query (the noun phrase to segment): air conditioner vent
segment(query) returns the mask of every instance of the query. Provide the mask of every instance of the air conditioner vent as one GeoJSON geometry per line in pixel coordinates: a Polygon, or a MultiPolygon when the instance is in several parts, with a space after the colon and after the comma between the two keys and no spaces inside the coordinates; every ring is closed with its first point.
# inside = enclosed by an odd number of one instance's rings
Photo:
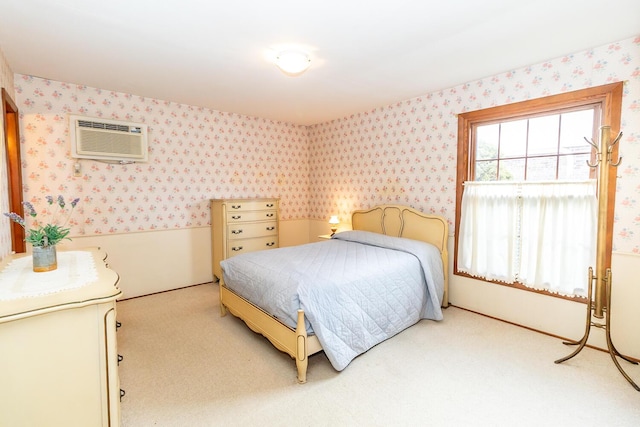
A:
{"type": "Polygon", "coordinates": [[[92,119],[85,117],[70,115],[70,128],[72,147],[71,153],[72,157],[77,158],[126,162],[139,161],[144,162],[148,161],[147,136],[147,126],[143,124],[131,123],[102,119],[92,119]]]}
{"type": "Polygon", "coordinates": [[[110,130],[124,132],[130,132],[131,127],[126,125],[94,122],[85,120],[78,120],[78,126],[86,128],[99,129],[110,130]]]}

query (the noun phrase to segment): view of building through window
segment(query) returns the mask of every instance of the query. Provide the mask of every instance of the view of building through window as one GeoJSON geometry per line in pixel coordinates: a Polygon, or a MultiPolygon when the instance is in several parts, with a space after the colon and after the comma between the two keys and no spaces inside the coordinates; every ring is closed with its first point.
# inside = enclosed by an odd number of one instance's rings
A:
{"type": "Polygon", "coordinates": [[[472,127],[472,137],[475,141],[474,181],[512,180],[517,181],[583,180],[595,177],[595,170],[586,164],[592,161],[592,147],[585,141],[585,137],[595,140],[594,131],[599,124],[599,106],[590,105],[585,108],[540,116],[535,116],[488,124],[479,124],[472,127]]]}

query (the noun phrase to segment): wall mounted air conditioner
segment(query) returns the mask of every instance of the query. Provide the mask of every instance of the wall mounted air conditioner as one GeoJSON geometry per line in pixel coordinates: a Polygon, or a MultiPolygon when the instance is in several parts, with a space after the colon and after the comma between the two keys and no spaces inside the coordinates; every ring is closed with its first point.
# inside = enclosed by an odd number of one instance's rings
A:
{"type": "Polygon", "coordinates": [[[147,125],[113,120],[86,117],[74,115],[70,115],[71,157],[75,158],[100,160],[125,163],[134,162],[148,162],[147,133],[147,125]]]}

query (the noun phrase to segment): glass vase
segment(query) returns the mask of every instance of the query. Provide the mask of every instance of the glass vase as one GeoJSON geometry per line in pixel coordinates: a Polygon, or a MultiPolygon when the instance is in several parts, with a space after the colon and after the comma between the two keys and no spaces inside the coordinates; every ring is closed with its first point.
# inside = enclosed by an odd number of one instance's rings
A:
{"type": "Polygon", "coordinates": [[[57,269],[57,262],[56,245],[50,245],[48,246],[35,246],[32,248],[33,268],[33,272],[44,272],[51,271],[57,269]]]}

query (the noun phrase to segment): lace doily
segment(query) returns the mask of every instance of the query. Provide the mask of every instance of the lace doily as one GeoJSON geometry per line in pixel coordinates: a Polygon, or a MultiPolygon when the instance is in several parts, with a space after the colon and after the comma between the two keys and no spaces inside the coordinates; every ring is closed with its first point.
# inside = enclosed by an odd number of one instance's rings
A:
{"type": "Polygon", "coordinates": [[[62,251],[57,253],[58,268],[52,271],[36,273],[32,271],[32,256],[25,256],[11,261],[0,273],[0,300],[11,300],[23,298],[36,297],[82,287],[96,281],[98,277],[92,253],[84,251],[62,251]]]}

